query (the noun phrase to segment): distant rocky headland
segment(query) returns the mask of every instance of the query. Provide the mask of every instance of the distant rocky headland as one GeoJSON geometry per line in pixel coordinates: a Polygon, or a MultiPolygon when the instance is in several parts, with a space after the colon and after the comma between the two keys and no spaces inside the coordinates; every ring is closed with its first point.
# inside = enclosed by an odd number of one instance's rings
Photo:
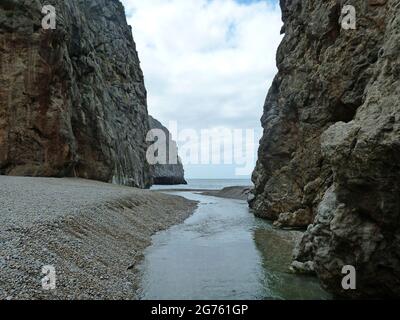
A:
{"type": "Polygon", "coordinates": [[[127,23],[123,6],[118,0],[72,1],[56,0],[51,3],[57,9],[57,24],[55,30],[43,30],[41,24],[43,16],[41,6],[35,1],[21,1],[7,0],[0,3],[1,16],[0,27],[0,57],[1,61],[0,84],[0,174],[22,176],[63,177],[78,177],[143,188],[151,187],[154,178],[156,183],[183,182],[183,167],[179,164],[172,167],[157,166],[154,172],[146,160],[147,147],[146,136],[150,128],[144,79],[131,30],[127,23]]]}
{"type": "Polygon", "coordinates": [[[356,7],[356,29],[344,30],[340,23],[344,1],[280,0],[284,24],[282,31],[285,35],[277,53],[278,73],[268,94],[262,119],[264,133],[259,151],[258,163],[253,175],[255,189],[250,204],[258,216],[274,220],[279,227],[308,228],[295,253],[294,267],[317,274],[325,288],[340,297],[400,297],[400,102],[400,8],[399,1],[377,1],[355,0],[348,3],[356,7]],[[344,290],[342,286],[342,268],[346,265],[354,266],[357,272],[357,290],[344,290]]]}
{"type": "Polygon", "coordinates": [[[150,116],[149,121],[150,129],[156,129],[160,130],[164,133],[166,142],[165,145],[165,164],[156,164],[151,167],[152,171],[153,183],[157,185],[172,185],[187,184],[184,175],[184,169],[181,161],[178,155],[178,151],[177,144],[172,138],[172,136],[167,128],[162,125],[159,121],[150,116]]]}

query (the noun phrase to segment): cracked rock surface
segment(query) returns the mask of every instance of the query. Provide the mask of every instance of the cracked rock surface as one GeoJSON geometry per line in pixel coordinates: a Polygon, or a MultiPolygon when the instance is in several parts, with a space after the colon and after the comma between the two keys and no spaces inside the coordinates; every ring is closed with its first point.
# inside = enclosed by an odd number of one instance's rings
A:
{"type": "Polygon", "coordinates": [[[264,132],[259,151],[258,163],[253,175],[255,190],[250,203],[257,215],[277,221],[276,225],[283,227],[303,227],[308,229],[295,252],[294,270],[302,265],[307,266],[306,271],[316,272],[324,287],[338,296],[354,298],[367,297],[400,297],[400,120],[400,1],[352,1],[357,13],[357,30],[343,30],[339,24],[343,1],[281,0],[284,24],[282,31],[285,35],[277,54],[278,73],[266,99],[262,121],[264,132]],[[343,291],[341,284],[343,276],[341,272],[344,265],[354,265],[357,271],[357,290],[343,291]]]}
{"type": "Polygon", "coordinates": [[[123,6],[118,0],[53,0],[52,4],[56,10],[56,30],[44,30],[41,25],[43,15],[40,1],[28,0],[4,0],[0,4],[0,174],[34,176],[79,177],[139,187],[149,187],[151,183],[151,174],[145,158],[147,146],[145,138],[149,128],[145,86],[131,30],[127,24],[123,6]]]}

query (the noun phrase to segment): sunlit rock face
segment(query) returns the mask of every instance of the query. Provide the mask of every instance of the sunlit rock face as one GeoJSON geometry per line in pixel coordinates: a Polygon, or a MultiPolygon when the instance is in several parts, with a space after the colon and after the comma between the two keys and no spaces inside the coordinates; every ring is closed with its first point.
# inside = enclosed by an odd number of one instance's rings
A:
{"type": "MultiPolygon", "coordinates": [[[[184,175],[184,169],[181,161],[178,155],[178,151],[177,144],[172,138],[172,136],[168,129],[164,126],[157,120],[150,116],[149,121],[150,129],[160,130],[165,135],[163,139],[165,147],[164,155],[165,159],[164,163],[159,163],[151,166],[152,171],[153,183],[157,185],[172,185],[187,184],[184,175]]],[[[157,139],[154,135],[152,141],[156,143],[157,139]]]]}
{"type": "Polygon", "coordinates": [[[259,151],[258,163],[253,175],[255,190],[250,204],[258,216],[276,220],[276,225],[283,227],[309,227],[295,252],[296,265],[312,266],[325,287],[331,292],[344,298],[400,296],[400,102],[400,1],[374,1],[356,0],[351,2],[357,12],[356,30],[344,30],[339,22],[342,9],[342,1],[281,0],[284,24],[282,31],[285,35],[277,54],[278,73],[266,99],[262,121],[264,132],[259,151]],[[343,265],[354,265],[357,271],[357,290],[342,290],[343,265]]]}
{"type": "Polygon", "coordinates": [[[75,176],[139,187],[148,187],[151,183],[151,173],[145,157],[147,146],[145,138],[149,128],[144,81],[130,27],[127,24],[123,6],[118,0],[55,0],[50,3],[56,8],[56,30],[43,30],[42,25],[42,8],[37,0],[1,0],[0,5],[0,57],[1,61],[0,86],[0,174],[36,176],[75,176]]]}

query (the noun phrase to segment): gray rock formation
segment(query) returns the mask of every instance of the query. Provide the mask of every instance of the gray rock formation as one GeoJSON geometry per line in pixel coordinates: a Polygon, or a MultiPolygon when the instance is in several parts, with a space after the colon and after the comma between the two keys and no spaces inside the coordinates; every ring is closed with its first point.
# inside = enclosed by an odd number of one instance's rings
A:
{"type": "Polygon", "coordinates": [[[40,1],[28,0],[1,0],[0,8],[0,174],[36,176],[74,176],[140,187],[148,187],[151,183],[150,169],[145,160],[147,146],[145,139],[148,129],[148,117],[144,81],[130,27],[127,24],[123,6],[118,0],[54,0],[50,2],[56,9],[56,30],[44,30],[41,24],[43,16],[40,1]]]}
{"type": "Polygon", "coordinates": [[[400,1],[355,0],[350,2],[342,1],[281,0],[285,35],[277,55],[278,73],[268,94],[262,121],[264,132],[259,151],[259,160],[253,176],[255,186],[254,197],[250,204],[260,216],[277,220],[276,224],[283,227],[309,227],[296,250],[294,268],[304,265],[308,271],[315,271],[326,289],[337,295],[351,298],[400,296],[400,127],[400,1]],[[351,4],[357,9],[357,30],[343,30],[339,24],[343,4],[351,4]],[[343,290],[341,283],[343,278],[342,269],[344,265],[353,265],[357,271],[357,290],[343,290]]]}
{"type": "Polygon", "coordinates": [[[178,155],[178,150],[176,142],[173,140],[171,135],[167,128],[162,125],[159,121],[150,116],[149,117],[149,123],[150,129],[158,129],[163,131],[165,135],[166,142],[165,144],[166,150],[165,154],[166,162],[165,164],[157,164],[151,166],[152,171],[153,183],[157,185],[170,185],[187,184],[187,183],[184,177],[184,169],[180,159],[178,155]]]}

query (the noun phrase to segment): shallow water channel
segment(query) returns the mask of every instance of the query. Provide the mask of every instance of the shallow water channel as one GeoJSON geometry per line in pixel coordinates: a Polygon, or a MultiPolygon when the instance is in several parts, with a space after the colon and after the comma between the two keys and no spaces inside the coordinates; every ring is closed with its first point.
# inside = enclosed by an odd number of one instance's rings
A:
{"type": "Polygon", "coordinates": [[[195,213],[184,222],[165,231],[160,232],[153,237],[153,244],[146,250],[144,261],[140,267],[143,276],[138,294],[141,299],[197,299],[329,299],[329,295],[321,288],[316,278],[291,274],[287,269],[290,264],[293,245],[294,232],[283,231],[274,229],[269,222],[255,217],[251,214],[245,201],[218,198],[189,192],[176,192],[172,193],[189,199],[199,201],[199,206],[195,213]]]}

